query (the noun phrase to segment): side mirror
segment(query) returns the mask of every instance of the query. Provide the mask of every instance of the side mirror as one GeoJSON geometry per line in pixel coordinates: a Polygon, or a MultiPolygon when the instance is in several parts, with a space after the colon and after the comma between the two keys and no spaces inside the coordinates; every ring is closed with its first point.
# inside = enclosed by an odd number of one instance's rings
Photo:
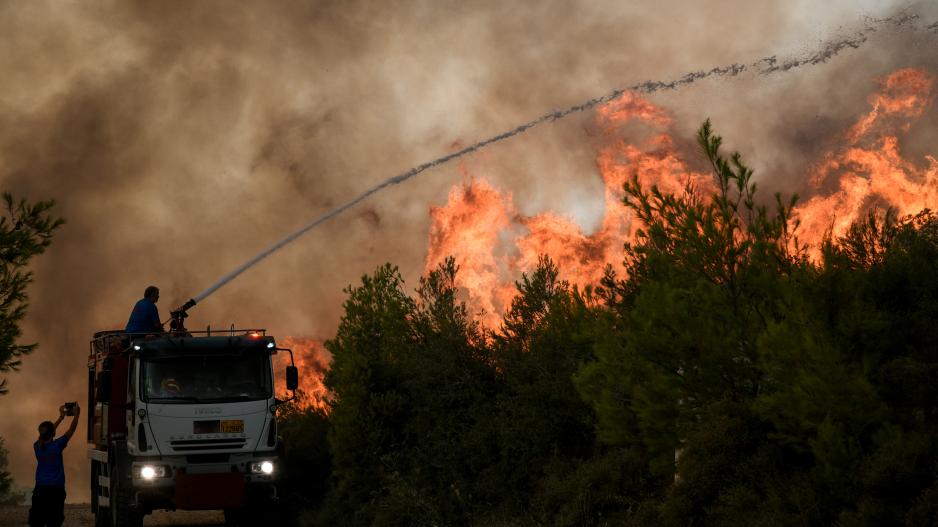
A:
{"type": "Polygon", "coordinates": [[[108,403],[110,402],[112,379],[112,374],[110,370],[99,372],[96,384],[96,391],[95,398],[97,402],[108,403]]]}
{"type": "Polygon", "coordinates": [[[298,387],[298,369],[294,366],[287,366],[286,371],[286,386],[288,390],[295,391],[298,387]]]}

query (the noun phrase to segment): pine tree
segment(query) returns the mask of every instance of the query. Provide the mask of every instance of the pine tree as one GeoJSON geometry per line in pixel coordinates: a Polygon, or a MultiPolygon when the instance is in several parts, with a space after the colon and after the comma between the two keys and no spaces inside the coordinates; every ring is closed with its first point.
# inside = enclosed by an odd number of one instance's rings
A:
{"type": "Polygon", "coordinates": [[[0,438],[0,505],[19,504],[24,498],[23,494],[15,490],[13,480],[7,471],[8,463],[8,457],[9,453],[5,446],[4,438],[0,438]]]}
{"type": "MultiPolygon", "coordinates": [[[[31,205],[23,200],[17,201],[8,193],[3,193],[6,214],[0,217],[0,372],[5,373],[16,370],[20,366],[22,357],[32,352],[36,347],[36,343],[26,344],[18,342],[22,333],[19,326],[27,311],[28,303],[26,289],[32,280],[32,274],[27,268],[32,258],[43,253],[51,243],[53,233],[65,221],[50,214],[55,201],[41,201],[31,205]]],[[[6,393],[6,379],[0,379],[0,394],[6,393]]]]}

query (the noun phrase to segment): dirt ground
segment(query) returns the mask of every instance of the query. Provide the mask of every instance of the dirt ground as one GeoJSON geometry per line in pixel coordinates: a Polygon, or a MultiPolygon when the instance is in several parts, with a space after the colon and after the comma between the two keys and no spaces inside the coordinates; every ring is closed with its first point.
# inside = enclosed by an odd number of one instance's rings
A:
{"type": "MultiPolygon", "coordinates": [[[[169,512],[161,511],[145,516],[144,526],[220,526],[224,525],[223,515],[221,511],[181,511],[169,512]]],[[[66,506],[64,527],[80,527],[93,526],[93,518],[90,512],[90,504],[70,504],[66,506]]],[[[15,506],[13,507],[0,507],[0,527],[26,526],[29,506],[15,506]]]]}

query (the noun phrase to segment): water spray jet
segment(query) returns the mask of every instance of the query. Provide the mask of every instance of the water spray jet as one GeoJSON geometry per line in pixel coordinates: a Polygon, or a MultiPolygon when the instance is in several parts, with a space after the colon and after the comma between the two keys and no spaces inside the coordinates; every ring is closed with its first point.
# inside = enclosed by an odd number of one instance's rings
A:
{"type": "MultiPolygon", "coordinates": [[[[707,70],[693,71],[671,81],[649,80],[611,91],[606,94],[563,109],[553,110],[514,128],[482,140],[460,150],[414,167],[405,172],[387,179],[362,192],[342,205],[325,213],[282,238],[221,278],[172,312],[171,330],[185,332],[184,319],[188,316],[187,311],[244,272],[314,228],[349,209],[373,195],[390,186],[399,184],[418,175],[427,170],[480,150],[487,146],[524,133],[539,125],[560,120],[572,114],[582,112],[614,100],[628,92],[648,94],[666,90],[675,90],[709,78],[732,78],[748,72],[764,76],[824,63],[845,50],[860,48],[868,39],[870,34],[877,32],[881,28],[890,26],[903,30],[920,30],[916,23],[920,16],[906,12],[901,12],[896,15],[881,19],[870,19],[863,28],[857,31],[853,36],[825,41],[814,51],[796,58],[780,61],[776,55],[765,57],[749,64],[732,64],[707,70]]],[[[938,23],[926,24],[926,30],[935,34],[938,23]]]]}

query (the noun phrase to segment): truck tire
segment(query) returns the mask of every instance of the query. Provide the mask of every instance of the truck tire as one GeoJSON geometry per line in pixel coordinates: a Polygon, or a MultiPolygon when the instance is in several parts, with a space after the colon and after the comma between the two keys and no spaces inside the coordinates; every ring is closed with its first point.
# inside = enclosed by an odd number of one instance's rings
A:
{"type": "Polygon", "coordinates": [[[126,456],[116,448],[114,454],[111,458],[110,469],[110,515],[112,527],[143,527],[143,514],[135,507],[133,490],[131,484],[130,467],[126,456]]]}
{"type": "Polygon", "coordinates": [[[143,515],[138,512],[133,502],[133,493],[130,487],[130,478],[122,476],[115,467],[111,472],[111,494],[110,499],[111,525],[114,527],[142,527],[143,523],[143,515]]]}
{"type": "Polygon", "coordinates": [[[95,513],[94,523],[95,527],[111,527],[111,520],[110,509],[105,507],[100,507],[95,513]]]}

